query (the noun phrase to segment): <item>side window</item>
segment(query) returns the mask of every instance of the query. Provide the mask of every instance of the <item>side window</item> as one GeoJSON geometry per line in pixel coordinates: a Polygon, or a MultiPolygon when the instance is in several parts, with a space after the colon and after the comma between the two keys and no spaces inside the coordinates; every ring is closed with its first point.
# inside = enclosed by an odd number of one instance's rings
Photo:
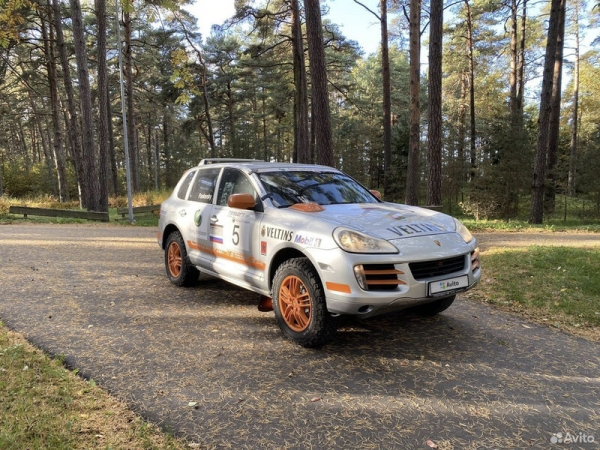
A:
{"type": "Polygon", "coordinates": [[[239,170],[227,168],[225,170],[220,184],[218,198],[218,204],[222,206],[227,206],[229,197],[231,194],[246,193],[253,195],[256,199],[256,192],[246,175],[239,170]]]}
{"type": "Polygon", "coordinates": [[[177,197],[184,200],[189,186],[192,180],[196,173],[196,171],[194,170],[190,170],[181,183],[177,193],[177,197]]]}
{"type": "Polygon", "coordinates": [[[214,191],[217,179],[221,169],[215,168],[209,169],[202,169],[198,171],[198,174],[194,181],[190,195],[189,200],[204,203],[211,203],[213,198],[214,191]]]}

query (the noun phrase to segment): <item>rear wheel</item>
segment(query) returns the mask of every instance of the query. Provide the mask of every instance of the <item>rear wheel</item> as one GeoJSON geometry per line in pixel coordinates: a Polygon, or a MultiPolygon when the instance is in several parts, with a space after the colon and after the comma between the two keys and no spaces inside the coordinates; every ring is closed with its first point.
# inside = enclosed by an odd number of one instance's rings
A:
{"type": "Polygon", "coordinates": [[[455,300],[456,296],[454,294],[453,296],[440,299],[433,302],[428,303],[414,307],[413,310],[415,313],[421,316],[428,317],[433,316],[449,308],[455,300]]]}
{"type": "Polygon", "coordinates": [[[316,271],[307,258],[295,258],[285,262],[278,268],[273,281],[273,306],[278,324],[286,337],[305,347],[319,347],[329,342],[334,338],[336,331],[336,321],[327,310],[323,286],[316,271]]]}
{"type": "Polygon", "coordinates": [[[199,275],[199,271],[187,261],[187,251],[181,234],[176,230],[168,236],[165,249],[165,263],[167,275],[170,281],[177,286],[190,286],[197,282],[199,275]]]}

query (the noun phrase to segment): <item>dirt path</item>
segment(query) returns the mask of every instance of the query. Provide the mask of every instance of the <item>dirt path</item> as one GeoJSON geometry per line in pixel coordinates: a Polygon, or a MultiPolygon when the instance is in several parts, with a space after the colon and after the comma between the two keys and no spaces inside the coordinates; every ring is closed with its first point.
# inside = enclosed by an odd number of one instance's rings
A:
{"type": "MultiPolygon", "coordinates": [[[[258,313],[256,296],[213,279],[203,279],[198,287],[183,290],[170,284],[164,275],[163,255],[155,241],[155,229],[129,227],[29,225],[0,227],[0,254],[1,276],[0,319],[50,353],[65,355],[66,361],[115,395],[127,401],[134,410],[207,449],[233,448],[238,449],[422,449],[429,438],[442,449],[549,448],[556,433],[594,436],[596,443],[563,444],[562,448],[597,448],[600,440],[600,345],[520,320],[522,319],[461,298],[445,313],[429,320],[401,315],[364,321],[347,320],[335,343],[321,350],[306,350],[282,339],[272,313],[258,313]]],[[[538,239],[512,233],[505,235],[478,234],[483,249],[538,239]]],[[[583,235],[588,245],[599,245],[595,235],[583,235]]],[[[543,235],[543,243],[558,242],[553,235],[543,235]]]]}

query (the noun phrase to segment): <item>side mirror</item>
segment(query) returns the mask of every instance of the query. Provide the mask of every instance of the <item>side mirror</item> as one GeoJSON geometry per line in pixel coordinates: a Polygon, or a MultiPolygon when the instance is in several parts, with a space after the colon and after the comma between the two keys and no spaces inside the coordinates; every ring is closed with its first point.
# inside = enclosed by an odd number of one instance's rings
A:
{"type": "Polygon", "coordinates": [[[376,190],[370,190],[370,193],[376,197],[376,198],[380,200],[382,199],[380,191],[376,190]]]}
{"type": "Polygon", "coordinates": [[[232,208],[241,209],[253,209],[256,205],[253,195],[246,193],[241,193],[239,194],[233,194],[229,196],[228,201],[228,206],[232,208]]]}

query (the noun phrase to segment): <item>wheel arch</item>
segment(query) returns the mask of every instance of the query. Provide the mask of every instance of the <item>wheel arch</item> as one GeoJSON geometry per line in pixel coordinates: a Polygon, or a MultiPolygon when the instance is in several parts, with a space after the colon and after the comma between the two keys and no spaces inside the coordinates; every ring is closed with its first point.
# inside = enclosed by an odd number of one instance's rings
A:
{"type": "Polygon", "coordinates": [[[161,239],[161,247],[164,251],[165,249],[165,245],[170,234],[174,232],[180,230],[174,224],[170,224],[165,227],[165,228],[162,234],[161,239]]]}
{"type": "Polygon", "coordinates": [[[286,261],[290,259],[297,258],[307,258],[314,267],[314,263],[310,257],[301,251],[295,248],[288,248],[290,247],[279,250],[271,259],[271,262],[269,267],[268,278],[268,288],[270,292],[273,287],[273,280],[276,272],[279,266],[286,261]]]}

